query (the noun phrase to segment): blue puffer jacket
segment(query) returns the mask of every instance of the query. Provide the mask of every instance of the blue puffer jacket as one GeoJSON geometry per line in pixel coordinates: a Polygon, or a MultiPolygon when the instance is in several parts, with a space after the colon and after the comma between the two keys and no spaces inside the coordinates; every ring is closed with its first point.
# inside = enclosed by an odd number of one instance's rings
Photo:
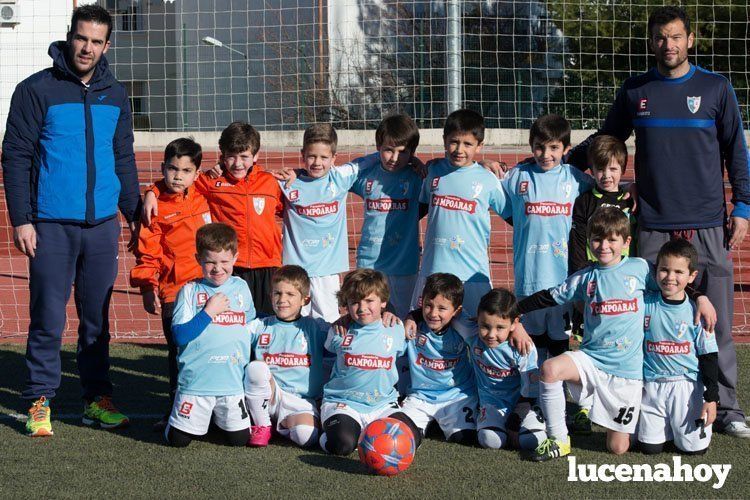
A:
{"type": "Polygon", "coordinates": [[[139,216],[140,196],[134,153],[130,106],[126,90],[109,71],[106,59],[101,57],[87,88],[69,67],[65,56],[67,48],[66,42],[60,41],[50,45],[49,54],[53,60],[53,67],[36,73],[18,84],[12,98],[2,149],[2,164],[9,217],[14,227],[32,222],[51,221],[95,224],[115,216],[118,205],[128,222],[139,216]]]}

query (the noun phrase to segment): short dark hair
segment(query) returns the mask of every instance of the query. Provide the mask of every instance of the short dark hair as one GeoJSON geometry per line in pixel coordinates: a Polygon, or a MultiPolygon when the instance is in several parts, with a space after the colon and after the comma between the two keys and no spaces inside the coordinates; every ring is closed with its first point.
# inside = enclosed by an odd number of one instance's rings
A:
{"type": "Polygon", "coordinates": [[[588,150],[588,162],[592,169],[603,170],[610,162],[613,158],[619,164],[623,173],[626,169],[628,156],[627,149],[624,142],[613,136],[605,135],[599,135],[594,138],[590,144],[588,150]]]}
{"type": "Polygon", "coordinates": [[[535,140],[544,143],[555,141],[560,141],[566,147],[570,145],[571,129],[570,123],[562,116],[555,114],[548,114],[540,117],[532,124],[529,136],[529,144],[532,145],[535,140]]]}
{"type": "Polygon", "coordinates": [[[383,302],[388,302],[390,295],[387,280],[384,274],[377,270],[361,268],[350,272],[344,277],[340,290],[336,293],[340,307],[346,307],[349,302],[356,302],[366,297],[372,293],[376,294],[383,302]]]}
{"type": "Polygon", "coordinates": [[[690,21],[686,12],[682,7],[676,6],[661,6],[652,11],[648,19],[648,38],[653,37],[653,28],[656,26],[662,26],[678,19],[682,21],[687,33],[691,34],[690,21]]]}
{"type": "Polygon", "coordinates": [[[484,119],[481,114],[469,109],[460,109],[449,114],[446,120],[443,131],[443,136],[446,137],[453,133],[470,133],[481,143],[483,142],[485,130],[484,119]]]}
{"type": "Polygon", "coordinates": [[[427,278],[422,293],[422,301],[434,299],[437,295],[441,295],[452,303],[453,307],[457,308],[463,304],[464,288],[462,281],[455,275],[448,273],[434,273],[427,278]]]}
{"type": "Polygon", "coordinates": [[[193,137],[184,137],[173,140],[165,147],[164,156],[164,164],[168,163],[173,158],[180,158],[186,156],[188,156],[193,164],[198,168],[200,167],[202,160],[202,150],[201,145],[194,141],[193,137]]]}
{"type": "Polygon", "coordinates": [[[386,117],[380,123],[375,133],[376,145],[378,149],[386,142],[392,143],[395,146],[404,146],[414,153],[419,145],[420,136],[418,127],[412,118],[405,114],[399,114],[386,117]]]}
{"type": "Polygon", "coordinates": [[[337,146],[337,134],[335,129],[331,124],[325,123],[321,123],[312,125],[305,130],[303,137],[303,144],[302,149],[304,150],[312,144],[319,143],[323,143],[330,146],[332,153],[336,154],[337,146]]]}
{"type": "Polygon", "coordinates": [[[603,239],[613,235],[621,236],[625,241],[630,235],[630,222],[628,217],[619,207],[613,206],[602,206],[594,212],[587,225],[587,239],[589,242],[593,239],[603,239]]]}
{"type": "Polygon", "coordinates": [[[275,270],[272,276],[272,286],[280,282],[288,282],[299,291],[303,298],[310,296],[310,279],[308,274],[305,269],[297,265],[285,265],[275,270]]]}
{"type": "Polygon", "coordinates": [[[237,253],[238,243],[237,234],[233,228],[223,223],[210,223],[199,228],[196,234],[196,246],[198,257],[202,258],[207,251],[219,252],[227,250],[235,254],[237,253]]]}
{"type": "Polygon", "coordinates": [[[512,321],[520,316],[518,305],[515,295],[505,288],[495,288],[483,296],[480,300],[477,311],[478,313],[482,312],[486,314],[503,318],[508,318],[512,321]]]}
{"type": "Polygon", "coordinates": [[[662,258],[670,256],[671,257],[678,257],[685,258],[688,262],[688,268],[691,274],[698,269],[698,253],[695,247],[688,241],[682,238],[676,238],[665,243],[659,250],[656,261],[657,268],[662,258]]]}
{"type": "Polygon", "coordinates": [[[113,27],[112,17],[106,9],[98,5],[93,4],[78,7],[73,11],[69,33],[71,35],[76,32],[78,21],[86,21],[108,26],[106,42],[109,40],[113,27]]]}
{"type": "Polygon", "coordinates": [[[245,151],[250,150],[253,155],[257,154],[260,149],[260,134],[253,126],[248,123],[241,121],[234,121],[222,131],[219,141],[219,147],[222,155],[237,154],[245,151]]]}

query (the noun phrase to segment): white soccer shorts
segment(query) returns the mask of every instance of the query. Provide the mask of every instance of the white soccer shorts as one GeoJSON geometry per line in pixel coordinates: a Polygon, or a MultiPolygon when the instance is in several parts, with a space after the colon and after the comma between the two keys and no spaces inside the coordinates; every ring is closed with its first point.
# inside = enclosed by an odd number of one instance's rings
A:
{"type": "Polygon", "coordinates": [[[175,397],[175,401],[169,419],[169,425],[182,431],[194,435],[206,435],[213,415],[217,426],[228,433],[250,428],[250,419],[245,404],[245,394],[222,396],[201,396],[182,394],[178,391],[175,397]]]}
{"type": "Polygon", "coordinates": [[[350,406],[343,403],[329,402],[324,401],[321,406],[321,420],[324,424],[331,416],[338,414],[344,414],[354,419],[360,426],[363,431],[372,421],[387,417],[393,413],[401,411],[397,403],[389,403],[368,413],[362,413],[357,411],[350,406]]]}
{"type": "Polygon", "coordinates": [[[476,430],[476,419],[478,400],[477,396],[467,396],[451,401],[439,403],[432,403],[411,395],[404,400],[401,405],[401,411],[408,416],[423,433],[432,420],[437,421],[446,438],[461,430],[476,430]]]}
{"type": "Polygon", "coordinates": [[[310,415],[315,419],[319,421],[320,416],[317,404],[314,400],[302,398],[294,394],[284,391],[277,383],[273,400],[269,405],[269,411],[270,417],[276,424],[276,429],[283,437],[288,437],[289,433],[289,429],[282,427],[281,424],[287,417],[304,413],[310,415]]]}

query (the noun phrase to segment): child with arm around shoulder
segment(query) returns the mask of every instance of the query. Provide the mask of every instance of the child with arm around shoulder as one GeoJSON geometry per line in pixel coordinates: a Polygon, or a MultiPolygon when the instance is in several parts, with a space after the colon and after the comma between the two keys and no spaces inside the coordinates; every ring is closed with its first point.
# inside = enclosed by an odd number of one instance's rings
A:
{"type": "Polygon", "coordinates": [[[660,292],[647,293],[645,300],[644,388],[638,432],[638,447],[646,454],[660,453],[666,441],[672,440],[679,450],[688,454],[705,454],[711,439],[712,424],[716,417],[718,398],[718,348],[715,336],[700,325],[692,325],[696,305],[685,294],[685,287],[694,281],[697,275],[698,254],[692,244],[683,239],[670,240],[662,246],[657,256],[656,277],[660,292]]]}
{"type": "MultiPolygon", "coordinates": [[[[630,446],[629,434],[634,433],[640,410],[643,373],[643,327],[644,313],[643,294],[646,289],[657,289],[648,264],[644,259],[623,257],[622,250],[630,241],[630,224],[627,216],[617,207],[601,207],[591,218],[588,229],[589,246],[598,262],[574,274],[558,287],[538,292],[519,303],[521,313],[540,308],[576,301],[584,302],[584,338],[579,351],[565,353],[545,361],[541,368],[540,401],[545,418],[548,438],[528,458],[535,461],[543,461],[570,454],[570,441],[565,421],[565,398],[562,383],[567,382],[572,396],[579,402],[590,398],[592,405],[589,416],[593,422],[607,428],[607,449],[614,454],[624,454],[630,446]]],[[[715,321],[715,312],[705,297],[700,297],[708,321],[715,321]]]]}
{"type": "Polygon", "coordinates": [[[279,434],[304,448],[317,444],[321,427],[318,406],[318,401],[322,395],[324,372],[323,363],[324,345],[330,325],[322,319],[301,315],[302,307],[310,302],[310,280],[305,270],[299,266],[287,265],[280,268],[273,274],[271,300],[275,315],[255,320],[249,325],[255,360],[248,365],[245,378],[245,396],[248,409],[254,423],[248,445],[259,447],[267,446],[271,435],[271,428],[274,424],[279,434]]]}
{"type": "Polygon", "coordinates": [[[256,316],[253,300],[247,285],[242,279],[232,276],[232,269],[237,257],[237,236],[233,229],[223,224],[213,223],[198,229],[196,241],[197,253],[204,277],[186,284],[179,292],[175,306],[173,321],[174,338],[179,350],[178,359],[179,368],[177,393],[165,432],[165,437],[170,446],[185,447],[195,438],[206,434],[212,419],[223,432],[228,443],[233,446],[244,446],[248,440],[250,423],[245,406],[243,380],[245,367],[250,360],[251,339],[246,326],[256,316]]]}
{"type": "Polygon", "coordinates": [[[362,430],[374,420],[388,416],[404,420],[397,403],[398,393],[394,386],[399,378],[395,360],[405,351],[405,334],[403,326],[399,324],[389,327],[383,326],[382,317],[389,295],[386,279],[382,273],[368,269],[359,269],[346,275],[338,296],[342,307],[346,307],[352,321],[346,334],[340,336],[331,328],[324,347],[336,356],[331,378],[324,386],[321,414],[323,433],[320,439],[321,448],[328,453],[339,455],[349,455],[356,447],[362,430]]]}

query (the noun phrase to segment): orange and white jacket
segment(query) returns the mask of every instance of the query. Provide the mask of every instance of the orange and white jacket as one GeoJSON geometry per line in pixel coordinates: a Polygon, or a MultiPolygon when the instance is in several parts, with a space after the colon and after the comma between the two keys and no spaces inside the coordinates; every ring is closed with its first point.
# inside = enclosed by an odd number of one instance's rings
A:
{"type": "MultiPolygon", "coordinates": [[[[201,174],[194,184],[196,190],[207,199],[213,221],[227,224],[234,228],[238,236],[238,259],[235,266],[250,269],[270,267],[280,267],[282,263],[281,229],[275,218],[283,213],[283,196],[278,181],[260,166],[256,164],[248,175],[241,181],[226,173],[212,180],[208,175],[201,174]]],[[[162,190],[151,188],[147,189],[158,195],[162,190]]]]}
{"type": "Polygon", "coordinates": [[[185,193],[175,194],[167,192],[164,182],[159,180],[151,189],[158,192],[158,215],[153,218],[150,226],[141,228],[136,256],[136,266],[130,270],[130,285],[144,290],[151,289],[158,290],[158,295],[162,303],[175,301],[177,293],[186,282],[202,277],[202,270],[196,259],[196,232],[202,226],[212,221],[207,200],[192,185],[185,193]]]}

